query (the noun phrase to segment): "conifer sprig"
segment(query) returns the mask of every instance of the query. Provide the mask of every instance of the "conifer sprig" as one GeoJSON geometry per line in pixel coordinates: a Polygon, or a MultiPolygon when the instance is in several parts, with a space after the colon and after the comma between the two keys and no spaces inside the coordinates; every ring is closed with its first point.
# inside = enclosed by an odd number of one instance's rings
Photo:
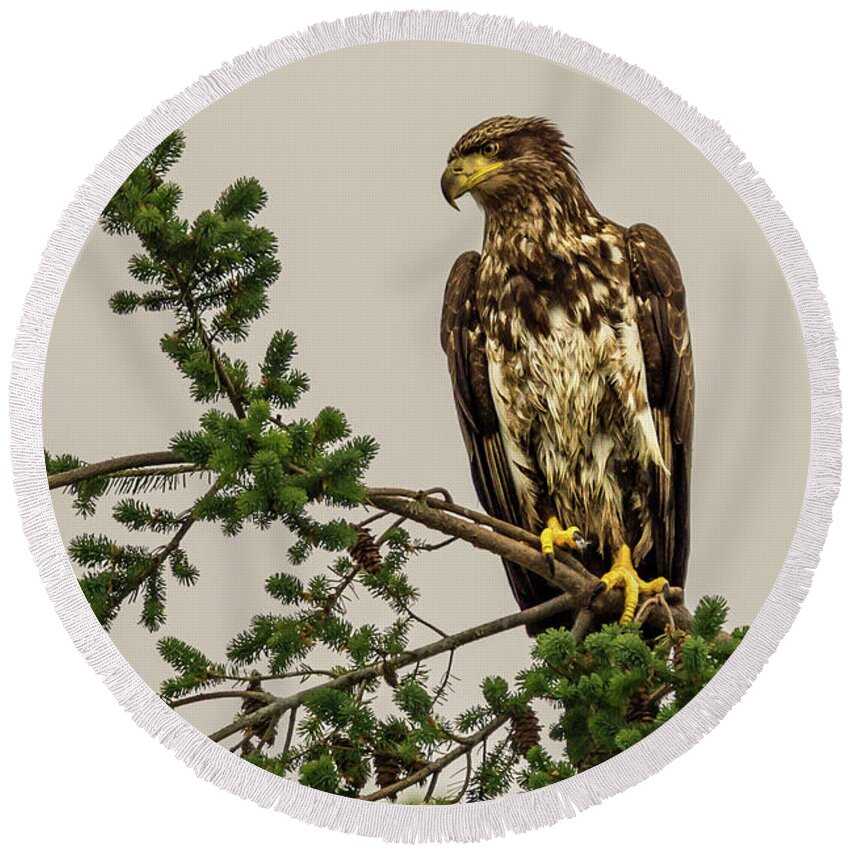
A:
{"type": "MultiPolygon", "coordinates": [[[[161,546],[127,545],[83,534],[70,543],[69,552],[83,571],[81,585],[101,622],[108,627],[125,601],[143,595],[141,622],[154,631],[166,620],[166,566],[178,582],[190,587],[201,575],[181,544],[188,531],[197,521],[218,523],[226,535],[238,535],[248,524],[264,529],[281,522],[294,534],[293,553],[302,560],[315,550],[342,551],[352,544],[355,535],[343,518],[319,521],[310,511],[318,503],[347,509],[364,503],[361,479],[378,448],[370,437],[352,436],[344,413],[328,406],[313,418],[284,423],[278,409],[293,409],[310,386],[307,375],[293,366],[297,343],[292,331],[275,330],[255,371],[231,349],[248,337],[252,323],[269,309],[269,291],[280,275],[276,235],[256,222],[269,198],[255,178],[240,177],[222,192],[213,207],[190,221],[178,214],[182,191],[168,176],[186,148],[183,134],[172,133],[131,173],[103,211],[100,222],[107,233],[136,236],[141,248],[128,261],[128,271],[137,287],[113,293],[109,306],[118,314],[168,311],[176,322],[160,340],[160,347],[186,380],[191,397],[204,407],[197,428],[176,433],[169,447],[177,464],[153,470],[119,470],[69,484],[78,514],[93,515],[99,498],[114,490],[136,494],[190,485],[186,476],[201,470],[214,485],[179,516],[135,497],[123,499],[113,507],[113,518],[131,532],[168,536],[161,546]]],[[[80,469],[83,461],[70,455],[46,456],[48,476],[80,469]]]]}

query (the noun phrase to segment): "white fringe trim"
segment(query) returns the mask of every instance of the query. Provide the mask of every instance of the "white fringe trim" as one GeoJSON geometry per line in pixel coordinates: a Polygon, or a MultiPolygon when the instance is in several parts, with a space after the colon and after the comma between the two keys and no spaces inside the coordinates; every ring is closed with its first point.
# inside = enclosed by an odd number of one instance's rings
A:
{"type": "Polygon", "coordinates": [[[708,119],[645,72],[586,43],[549,29],[498,17],[447,12],[413,11],[361,16],[319,25],[239,56],[159,106],[117,145],[79,190],[49,241],[26,301],[13,356],[11,403],[13,469],[25,534],[54,606],[75,644],[136,722],[170,749],[202,778],[235,794],[313,824],[403,842],[456,840],[471,841],[544,826],[573,815],[645,779],[694,745],[740,699],[789,628],[807,592],[827,531],[840,479],[840,397],[833,327],[809,258],[799,236],[772,193],[717,122],[708,119]],[[773,589],[741,646],[697,698],[652,735],[624,753],[580,775],[544,789],[477,804],[427,807],[380,805],[328,795],[261,771],[211,741],[164,703],[126,662],[95,618],[77,583],[60,536],[46,483],[42,437],[42,382],[51,327],[67,277],[102,209],[130,171],[164,137],[213,102],[266,73],[309,56],[358,45],[401,40],[434,40],[496,46],[540,56],[590,75],[641,102],[702,151],[744,201],[765,234],[792,291],[804,335],[811,389],[811,458],[804,505],[787,559],[773,589]]]}

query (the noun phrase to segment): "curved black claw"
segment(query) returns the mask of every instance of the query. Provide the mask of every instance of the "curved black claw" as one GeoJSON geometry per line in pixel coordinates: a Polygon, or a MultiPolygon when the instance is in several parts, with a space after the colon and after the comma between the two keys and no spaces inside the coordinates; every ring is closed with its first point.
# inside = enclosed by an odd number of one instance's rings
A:
{"type": "Polygon", "coordinates": [[[555,556],[553,552],[546,552],[545,555],[547,562],[549,566],[550,576],[554,577],[555,571],[555,556]]]}
{"type": "Polygon", "coordinates": [[[665,600],[669,603],[672,598],[672,591],[669,581],[664,585],[663,592],[663,596],[665,600]]]}
{"type": "Polygon", "coordinates": [[[600,593],[606,589],[606,585],[604,582],[600,581],[593,589],[590,594],[589,601],[592,602],[600,593]]]}

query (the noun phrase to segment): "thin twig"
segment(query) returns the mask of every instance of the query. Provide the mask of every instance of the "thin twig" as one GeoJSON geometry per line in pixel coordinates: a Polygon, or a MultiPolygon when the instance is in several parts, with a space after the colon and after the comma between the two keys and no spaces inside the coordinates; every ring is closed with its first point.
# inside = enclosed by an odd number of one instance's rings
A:
{"type": "Polygon", "coordinates": [[[423,799],[423,803],[426,804],[430,801],[433,795],[437,782],[439,778],[439,773],[435,772],[432,777],[425,795],[423,799]]]}
{"type": "Polygon", "coordinates": [[[287,728],[286,736],[281,756],[281,760],[284,762],[290,751],[295,729],[298,707],[296,706],[290,710],[289,717],[289,722],[287,728]]]}
{"type": "Polygon", "coordinates": [[[446,632],[419,615],[415,613],[406,605],[400,604],[401,610],[408,615],[409,618],[431,630],[442,637],[446,637],[448,632],[446,632]]]}
{"type": "Polygon", "coordinates": [[[670,605],[664,595],[662,594],[657,597],[660,601],[661,606],[663,607],[668,619],[668,624],[672,629],[676,629],[676,623],[670,605]]]}
{"type": "Polygon", "coordinates": [[[369,516],[363,520],[357,523],[352,523],[353,526],[357,528],[364,528],[373,522],[390,515],[390,511],[380,511],[369,516]]]}
{"type": "Polygon", "coordinates": [[[416,551],[424,551],[431,552],[439,550],[448,546],[457,541],[459,538],[453,535],[438,543],[432,544],[427,544],[427,543],[418,545],[411,547],[416,551]]]}
{"type": "Polygon", "coordinates": [[[454,500],[450,493],[446,488],[437,486],[427,489],[418,491],[418,496],[423,497],[438,494],[442,496],[444,501],[449,504],[453,504],[454,500]]]}
{"type": "MultiPolygon", "coordinates": [[[[181,524],[177,531],[168,543],[155,552],[151,562],[141,574],[139,585],[145,580],[156,573],[160,569],[167,559],[180,545],[188,532],[195,523],[197,518],[192,508],[181,524]]],[[[223,486],[220,478],[209,489],[202,498],[206,498],[215,494],[223,486]]]]}
{"type": "Polygon", "coordinates": [[[194,329],[207,353],[219,384],[224,390],[238,418],[243,420],[246,414],[243,402],[232,381],[231,377],[224,366],[219,352],[204,325],[202,316],[195,302],[191,287],[185,282],[173,263],[168,266],[174,281],[178,287],[183,304],[191,319],[194,329]]]}
{"type": "Polygon", "coordinates": [[[392,531],[400,527],[409,518],[405,517],[398,517],[394,522],[390,524],[376,540],[375,545],[379,547],[385,543],[392,531]]]}
{"type": "Polygon", "coordinates": [[[472,752],[471,749],[466,751],[466,758],[465,777],[462,785],[455,797],[448,801],[448,803],[459,803],[465,795],[471,780],[473,769],[472,752]]]}
{"type": "Polygon", "coordinates": [[[431,703],[432,709],[439,703],[447,689],[452,675],[452,669],[456,650],[452,649],[449,654],[445,671],[440,684],[435,691],[434,696],[431,703]]]}
{"type": "Polygon", "coordinates": [[[361,570],[360,564],[355,564],[352,568],[342,579],[334,591],[322,607],[322,610],[327,614],[331,613],[342,597],[345,591],[361,570]]]}
{"type": "Polygon", "coordinates": [[[218,691],[204,692],[190,696],[171,701],[166,701],[170,708],[176,708],[195,703],[224,698],[253,698],[269,702],[274,702],[275,696],[265,691],[253,690],[240,690],[238,691],[218,691]]]}
{"type": "Polygon", "coordinates": [[[660,686],[650,693],[646,698],[647,703],[650,704],[662,698],[673,691],[674,687],[668,683],[660,686]]]}

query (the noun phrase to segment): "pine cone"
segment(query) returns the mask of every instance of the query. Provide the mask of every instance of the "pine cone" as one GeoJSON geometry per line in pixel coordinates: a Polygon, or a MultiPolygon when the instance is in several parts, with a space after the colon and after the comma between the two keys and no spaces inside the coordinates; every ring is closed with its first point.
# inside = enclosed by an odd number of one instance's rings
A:
{"type": "MultiPolygon", "coordinates": [[[[250,714],[260,709],[266,704],[263,700],[249,696],[242,699],[241,706],[241,712],[244,716],[250,714]]],[[[248,681],[246,690],[254,692],[263,692],[262,679],[256,671],[253,670],[248,681]]]]}
{"type": "Polygon", "coordinates": [[[672,664],[674,669],[678,671],[683,668],[683,644],[685,636],[683,632],[679,634],[674,641],[672,655],[672,664]]]}
{"type": "Polygon", "coordinates": [[[380,571],[383,563],[378,546],[368,529],[362,527],[357,529],[357,539],[349,552],[356,565],[369,574],[373,575],[380,571]]]}
{"type": "MultiPolygon", "coordinates": [[[[242,748],[243,754],[247,754],[255,749],[250,745],[250,737],[256,737],[269,746],[275,743],[277,718],[273,716],[255,726],[246,728],[245,742],[242,748]],[[246,744],[249,748],[246,752],[246,744]]],[[[258,698],[249,696],[242,699],[240,713],[244,716],[251,714],[266,706],[267,702],[258,698]]],[[[262,680],[256,672],[252,670],[252,676],[249,680],[247,691],[263,692],[262,680]]]]}
{"type": "Polygon", "coordinates": [[[648,699],[649,693],[646,688],[640,687],[632,696],[629,701],[626,713],[626,718],[628,722],[650,723],[655,719],[651,711],[652,707],[648,699]]]}
{"type": "Polygon", "coordinates": [[[373,760],[375,771],[376,782],[379,788],[385,788],[392,785],[399,780],[401,772],[401,762],[398,756],[391,752],[385,751],[378,751],[374,753],[373,760]]]}
{"type": "Polygon", "coordinates": [[[385,681],[390,687],[395,688],[399,686],[399,680],[397,672],[394,666],[390,662],[385,660],[382,666],[382,674],[385,681]]]}
{"type": "MultiPolygon", "coordinates": [[[[409,775],[415,773],[429,764],[428,760],[419,752],[416,757],[406,765],[405,775],[409,775]]],[[[421,786],[428,779],[426,778],[419,781],[417,785],[421,786]]]]}
{"type": "Polygon", "coordinates": [[[518,751],[523,754],[527,753],[530,749],[540,744],[540,725],[536,713],[529,707],[524,713],[511,719],[513,738],[518,751]]]}

